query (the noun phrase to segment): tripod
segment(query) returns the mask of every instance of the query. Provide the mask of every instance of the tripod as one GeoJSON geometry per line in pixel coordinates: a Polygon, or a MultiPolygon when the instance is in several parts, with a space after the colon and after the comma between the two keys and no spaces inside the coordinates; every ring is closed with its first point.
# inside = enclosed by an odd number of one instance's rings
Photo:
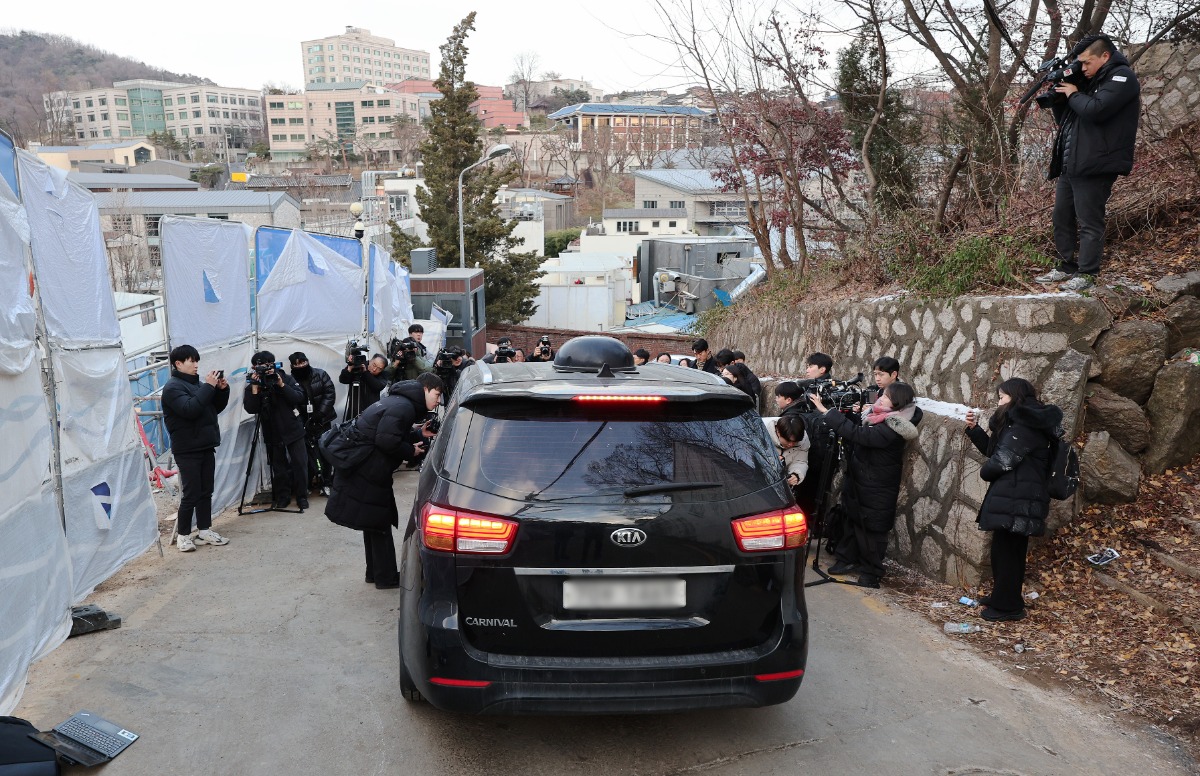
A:
{"type": "MultiPolygon", "coordinates": [[[[270,412],[270,396],[269,391],[263,394],[263,402],[259,412],[255,414],[255,423],[242,487],[240,495],[238,510],[239,515],[255,514],[272,511],[302,513],[303,510],[298,509],[276,508],[273,500],[270,506],[248,509],[246,503],[245,496],[254,466],[256,452],[261,431],[262,421],[262,414],[270,412]]],[[[272,444],[266,444],[266,450],[268,469],[271,473],[272,483],[272,489],[274,489],[274,470],[272,456],[272,444]]]]}
{"type": "MultiPolygon", "coordinates": [[[[842,580],[830,575],[819,567],[819,561],[830,509],[829,507],[833,500],[829,491],[835,472],[845,457],[844,441],[831,429],[826,429],[827,445],[824,457],[817,495],[817,502],[814,508],[813,535],[817,537],[816,549],[811,566],[814,573],[820,578],[803,584],[806,588],[828,583],[856,586],[863,586],[856,581],[842,580]]],[[[805,548],[805,563],[812,545],[811,541],[805,548]]]]}
{"type": "Polygon", "coordinates": [[[360,380],[356,378],[351,384],[348,392],[346,405],[342,417],[343,421],[351,420],[357,417],[362,411],[361,402],[361,384],[360,380]]]}

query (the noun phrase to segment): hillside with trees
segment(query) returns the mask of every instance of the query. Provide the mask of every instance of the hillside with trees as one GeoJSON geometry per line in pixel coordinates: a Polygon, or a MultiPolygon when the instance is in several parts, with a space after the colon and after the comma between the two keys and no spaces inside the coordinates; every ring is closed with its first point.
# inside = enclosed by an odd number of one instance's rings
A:
{"type": "Polygon", "coordinates": [[[27,31],[8,30],[0,33],[0,127],[10,134],[20,146],[35,141],[53,144],[72,143],[72,137],[61,128],[49,127],[45,121],[42,98],[43,94],[55,91],[106,87],[116,81],[141,78],[187,83],[210,84],[214,82],[194,75],[174,73],[133,59],[116,55],[65,36],[27,31]]]}

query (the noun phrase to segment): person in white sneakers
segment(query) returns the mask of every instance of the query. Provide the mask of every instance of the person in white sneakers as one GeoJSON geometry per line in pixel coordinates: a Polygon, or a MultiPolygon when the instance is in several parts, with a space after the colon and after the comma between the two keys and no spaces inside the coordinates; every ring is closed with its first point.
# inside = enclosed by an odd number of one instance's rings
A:
{"type": "Polygon", "coordinates": [[[228,404],[230,389],[222,371],[211,371],[202,381],[198,374],[199,352],[191,345],[181,345],[170,351],[171,377],[162,390],[162,403],[164,420],[171,437],[173,452],[180,475],[183,492],[177,519],[177,548],[183,552],[195,551],[197,544],[224,545],[229,541],[212,529],[211,501],[214,487],[215,465],[215,449],[220,443],[218,415],[228,404]],[[198,531],[195,535],[191,534],[193,515],[198,531]]]}

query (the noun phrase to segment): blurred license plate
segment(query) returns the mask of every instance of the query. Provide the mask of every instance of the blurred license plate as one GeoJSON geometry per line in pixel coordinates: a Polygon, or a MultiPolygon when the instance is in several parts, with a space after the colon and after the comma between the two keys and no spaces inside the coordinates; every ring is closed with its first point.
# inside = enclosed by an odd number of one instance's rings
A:
{"type": "Polygon", "coordinates": [[[614,580],[591,579],[587,580],[567,580],[563,582],[563,609],[672,609],[683,608],[686,604],[686,582],[682,579],[652,579],[614,580]]]}

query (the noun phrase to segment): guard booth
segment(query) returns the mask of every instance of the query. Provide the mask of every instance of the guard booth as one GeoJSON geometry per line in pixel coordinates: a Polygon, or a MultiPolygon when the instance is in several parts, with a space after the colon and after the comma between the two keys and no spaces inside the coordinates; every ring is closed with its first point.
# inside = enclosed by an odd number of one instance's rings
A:
{"type": "Polygon", "coordinates": [[[411,299],[414,319],[431,319],[434,304],[452,315],[447,332],[447,347],[460,346],[473,358],[481,358],[486,352],[486,324],[484,282],[484,271],[479,268],[438,268],[433,249],[418,249],[411,252],[411,299]]]}

